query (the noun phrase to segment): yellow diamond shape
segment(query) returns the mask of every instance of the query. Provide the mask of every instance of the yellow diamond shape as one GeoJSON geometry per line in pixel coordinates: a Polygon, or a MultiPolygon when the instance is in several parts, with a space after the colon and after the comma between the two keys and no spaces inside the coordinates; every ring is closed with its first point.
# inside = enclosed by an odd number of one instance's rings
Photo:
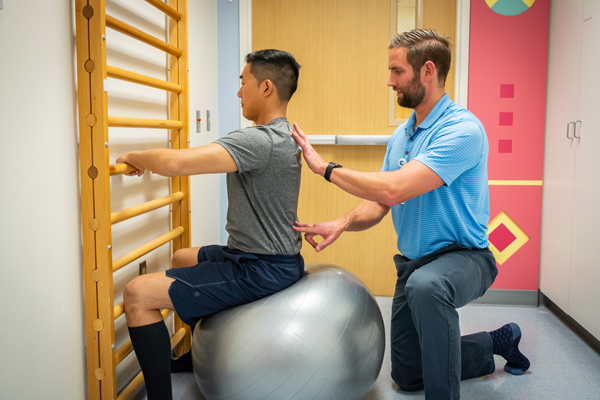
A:
{"type": "Polygon", "coordinates": [[[502,224],[516,237],[514,241],[501,252],[489,241],[489,247],[493,254],[497,262],[501,265],[506,261],[530,239],[516,223],[503,211],[487,224],[489,234],[502,224]]]}

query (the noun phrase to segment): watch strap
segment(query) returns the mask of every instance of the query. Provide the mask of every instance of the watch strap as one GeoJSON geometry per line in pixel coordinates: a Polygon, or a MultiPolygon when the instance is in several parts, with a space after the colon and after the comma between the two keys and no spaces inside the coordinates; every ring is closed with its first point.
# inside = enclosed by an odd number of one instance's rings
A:
{"type": "Polygon", "coordinates": [[[324,172],[324,177],[328,182],[332,182],[330,180],[330,176],[334,168],[339,168],[343,166],[332,162],[330,162],[326,169],[325,174],[324,172]]]}

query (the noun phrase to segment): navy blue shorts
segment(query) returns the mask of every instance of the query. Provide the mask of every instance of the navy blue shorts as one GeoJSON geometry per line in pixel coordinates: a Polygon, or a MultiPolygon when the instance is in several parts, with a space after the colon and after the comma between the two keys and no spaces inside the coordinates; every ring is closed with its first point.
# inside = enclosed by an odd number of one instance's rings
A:
{"type": "Polygon", "coordinates": [[[201,318],[229,308],[254,301],[280,291],[298,281],[304,272],[304,261],[301,255],[256,255],[215,245],[202,247],[198,253],[198,264],[194,266],[167,270],[166,275],[176,280],[169,287],[169,295],[176,311],[183,322],[193,327],[201,318]]]}

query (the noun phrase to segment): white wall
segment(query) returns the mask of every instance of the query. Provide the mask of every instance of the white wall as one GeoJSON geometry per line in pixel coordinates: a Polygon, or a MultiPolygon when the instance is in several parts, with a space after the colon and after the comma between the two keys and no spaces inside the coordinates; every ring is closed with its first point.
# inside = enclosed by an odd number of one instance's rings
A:
{"type": "MultiPolygon", "coordinates": [[[[0,11],[0,136],[3,140],[0,150],[1,191],[0,206],[0,264],[3,274],[0,284],[0,298],[5,306],[0,331],[0,400],[46,398],[81,399],[86,397],[84,331],[77,125],[75,81],[74,1],[50,2],[46,0],[4,0],[4,10],[0,11]]],[[[216,6],[212,0],[194,1],[189,3],[190,83],[190,126],[195,127],[195,109],[202,109],[202,134],[191,131],[192,147],[208,143],[218,138],[216,6]],[[206,108],[212,111],[211,132],[206,132],[206,108]]],[[[108,88],[109,115],[168,119],[166,92],[110,79],[108,88]]],[[[164,53],[107,29],[107,56],[109,64],[166,80],[167,59],[164,53]]],[[[192,177],[192,245],[219,243],[218,212],[218,176],[192,177]]],[[[164,208],[113,226],[113,257],[117,257],[170,230],[170,210],[164,208]]],[[[168,179],[147,173],[143,178],[111,177],[111,206],[114,211],[169,194],[168,179]]],[[[146,3],[121,0],[106,0],[107,12],[155,36],[165,39],[165,16],[146,3]]],[[[109,133],[111,164],[121,154],[130,150],[168,146],[168,131],[112,128],[109,133]]],[[[170,261],[170,244],[144,256],[150,273],[167,268],[170,261]]],[[[137,274],[139,260],[114,275],[115,303],[121,300],[123,286],[137,274]]],[[[117,368],[119,389],[137,373],[135,358],[130,356],[117,368]]],[[[116,348],[129,340],[123,316],[116,322],[116,348]]]]}
{"type": "MultiPolygon", "coordinates": [[[[190,110],[191,126],[195,127],[195,110],[201,110],[202,118],[202,133],[196,133],[195,129],[190,129],[191,143],[193,147],[211,143],[219,138],[218,79],[217,44],[217,2],[213,0],[188,0],[189,14],[190,84],[190,110]],[[207,133],[206,124],[206,109],[211,110],[211,131],[207,133]]],[[[192,221],[192,246],[200,246],[210,244],[220,244],[220,229],[219,210],[220,204],[219,185],[219,175],[206,175],[191,177],[192,221]]]]}
{"type": "Polygon", "coordinates": [[[4,0],[4,9],[0,11],[0,171],[1,176],[0,217],[0,263],[2,274],[0,281],[0,301],[4,310],[0,327],[0,399],[39,399],[46,398],[83,399],[85,394],[84,326],[79,203],[79,174],[75,109],[76,99],[73,64],[74,57],[70,2],[4,0]]]}

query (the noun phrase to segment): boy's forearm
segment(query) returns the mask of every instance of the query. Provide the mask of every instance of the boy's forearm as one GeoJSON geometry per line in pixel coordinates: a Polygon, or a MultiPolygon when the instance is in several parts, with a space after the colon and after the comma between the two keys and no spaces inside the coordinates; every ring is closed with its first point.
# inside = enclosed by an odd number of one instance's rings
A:
{"type": "Polygon", "coordinates": [[[153,150],[135,151],[127,154],[126,161],[135,166],[141,167],[159,175],[172,177],[180,175],[178,170],[177,155],[178,150],[168,149],[151,149],[153,150]]]}

